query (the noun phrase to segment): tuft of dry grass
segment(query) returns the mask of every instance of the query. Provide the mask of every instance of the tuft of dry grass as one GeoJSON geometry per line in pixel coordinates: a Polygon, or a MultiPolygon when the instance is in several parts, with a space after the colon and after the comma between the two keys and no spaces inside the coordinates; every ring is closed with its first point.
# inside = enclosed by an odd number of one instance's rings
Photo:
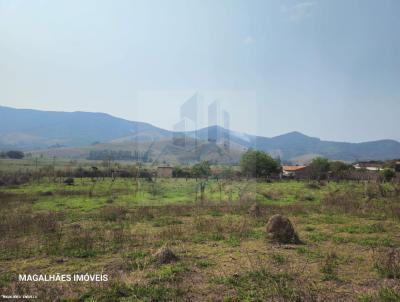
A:
{"type": "Polygon", "coordinates": [[[396,248],[391,248],[389,249],[382,250],[374,252],[374,267],[381,277],[391,279],[400,279],[400,250],[396,248]]]}

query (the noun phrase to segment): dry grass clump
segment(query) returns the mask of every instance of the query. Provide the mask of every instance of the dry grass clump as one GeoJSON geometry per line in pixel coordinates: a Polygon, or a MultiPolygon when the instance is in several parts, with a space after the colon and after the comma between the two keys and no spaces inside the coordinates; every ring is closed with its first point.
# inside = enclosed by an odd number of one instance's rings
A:
{"type": "Polygon", "coordinates": [[[321,189],[321,187],[319,183],[317,182],[310,182],[308,183],[307,183],[306,187],[310,189],[316,190],[321,189]]]}
{"type": "Polygon", "coordinates": [[[388,250],[382,250],[374,253],[374,267],[381,276],[382,277],[390,279],[400,279],[400,249],[392,248],[388,250]]]}
{"type": "Polygon", "coordinates": [[[155,212],[153,208],[151,207],[138,207],[130,213],[131,220],[134,222],[137,222],[146,220],[150,220],[154,218],[155,216],[155,212]]]}
{"type": "Polygon", "coordinates": [[[322,280],[325,281],[332,281],[339,280],[338,275],[338,256],[335,251],[331,251],[326,254],[323,264],[320,270],[323,275],[322,280]]]}
{"type": "Polygon", "coordinates": [[[220,293],[223,294],[223,301],[283,301],[292,302],[305,301],[309,302],[318,301],[328,301],[321,291],[317,287],[313,282],[301,276],[301,271],[291,266],[281,266],[277,269],[269,265],[264,259],[257,257],[249,257],[249,261],[250,267],[244,267],[236,273],[225,275],[219,278],[215,278],[215,282],[219,285],[224,286],[224,289],[219,288],[220,293]]]}
{"type": "Polygon", "coordinates": [[[262,215],[261,210],[261,208],[259,204],[258,203],[254,203],[250,208],[248,212],[248,213],[251,217],[256,218],[260,217],[262,215]]]}
{"type": "Polygon", "coordinates": [[[64,215],[61,213],[50,212],[33,214],[32,210],[25,210],[17,213],[16,211],[10,212],[0,212],[0,234],[5,237],[12,238],[34,234],[38,232],[41,234],[47,234],[57,232],[60,226],[59,220],[62,220],[64,215]]]}
{"type": "Polygon", "coordinates": [[[34,177],[35,176],[31,173],[22,173],[18,172],[12,173],[0,172],[0,187],[3,186],[13,186],[25,184],[31,181],[34,177]]]}
{"type": "Polygon", "coordinates": [[[279,200],[282,196],[283,195],[282,192],[275,190],[262,190],[258,193],[260,194],[264,197],[271,200],[279,200]]]}
{"type": "Polygon", "coordinates": [[[367,182],[369,183],[365,183],[364,192],[365,196],[370,200],[375,198],[384,197],[387,195],[386,189],[384,187],[381,183],[373,182],[367,182]]]}
{"type": "Polygon", "coordinates": [[[126,214],[128,213],[128,208],[120,206],[107,206],[102,208],[101,208],[99,212],[99,216],[102,220],[109,221],[113,222],[123,220],[126,218],[126,214]]]}
{"type": "Polygon", "coordinates": [[[41,213],[34,216],[34,219],[36,224],[40,231],[41,232],[45,234],[54,233],[58,231],[59,231],[60,225],[60,220],[64,217],[63,213],[48,212],[46,213],[41,213]]]}
{"type": "Polygon", "coordinates": [[[186,237],[187,233],[187,231],[183,226],[179,225],[171,225],[164,227],[158,234],[160,239],[165,241],[174,240],[182,240],[186,237]]]}
{"type": "Polygon", "coordinates": [[[341,212],[344,212],[350,214],[356,214],[362,212],[362,207],[361,203],[354,194],[350,192],[346,192],[334,191],[336,192],[331,192],[322,200],[322,204],[324,208],[341,212]]]}
{"type": "Polygon", "coordinates": [[[166,246],[164,246],[158,250],[153,256],[154,260],[160,265],[167,264],[177,261],[179,258],[175,255],[171,249],[166,246]]]}
{"type": "Polygon", "coordinates": [[[71,256],[81,258],[85,258],[94,256],[95,252],[96,242],[99,242],[98,238],[99,234],[91,232],[88,230],[83,229],[78,232],[68,234],[65,241],[61,252],[67,256],[71,256]]]}
{"type": "Polygon", "coordinates": [[[222,234],[236,235],[242,238],[247,236],[251,230],[250,224],[248,220],[244,217],[235,217],[229,216],[217,217],[200,216],[194,218],[194,226],[195,230],[202,233],[206,233],[213,234],[213,233],[222,234]]]}

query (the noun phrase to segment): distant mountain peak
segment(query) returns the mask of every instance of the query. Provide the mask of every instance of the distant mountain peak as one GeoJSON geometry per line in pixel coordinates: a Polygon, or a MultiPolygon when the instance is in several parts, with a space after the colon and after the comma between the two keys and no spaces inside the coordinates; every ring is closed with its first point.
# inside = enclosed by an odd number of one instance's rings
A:
{"type": "Polygon", "coordinates": [[[273,137],[274,138],[286,137],[297,138],[308,138],[317,139],[314,137],[312,137],[304,134],[298,131],[293,131],[286,133],[273,137]]]}
{"type": "Polygon", "coordinates": [[[321,141],[319,140],[321,139],[309,136],[297,131],[293,131],[288,133],[276,136],[271,138],[271,140],[276,141],[282,141],[309,142],[307,143],[313,142],[315,143],[321,141]]]}

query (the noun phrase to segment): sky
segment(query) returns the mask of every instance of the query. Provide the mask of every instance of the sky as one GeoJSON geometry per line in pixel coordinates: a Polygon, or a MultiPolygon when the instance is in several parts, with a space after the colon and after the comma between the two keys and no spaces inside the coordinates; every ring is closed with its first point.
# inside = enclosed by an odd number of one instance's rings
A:
{"type": "Polygon", "coordinates": [[[21,108],[64,111],[84,111],[103,112],[127,119],[147,122],[170,130],[179,120],[179,107],[197,91],[203,96],[206,105],[220,99],[231,118],[230,126],[233,130],[270,137],[294,131],[327,140],[357,142],[381,139],[400,139],[400,1],[396,0],[197,0],[29,0],[0,0],[0,105],[21,108]]]}

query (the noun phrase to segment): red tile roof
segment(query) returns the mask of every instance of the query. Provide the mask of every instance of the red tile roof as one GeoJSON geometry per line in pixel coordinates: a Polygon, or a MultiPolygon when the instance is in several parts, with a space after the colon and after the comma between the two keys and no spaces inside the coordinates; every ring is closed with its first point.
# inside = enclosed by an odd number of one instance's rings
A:
{"type": "Polygon", "coordinates": [[[282,166],[283,171],[292,172],[304,169],[307,166],[303,166],[297,165],[295,166],[282,166]]]}

